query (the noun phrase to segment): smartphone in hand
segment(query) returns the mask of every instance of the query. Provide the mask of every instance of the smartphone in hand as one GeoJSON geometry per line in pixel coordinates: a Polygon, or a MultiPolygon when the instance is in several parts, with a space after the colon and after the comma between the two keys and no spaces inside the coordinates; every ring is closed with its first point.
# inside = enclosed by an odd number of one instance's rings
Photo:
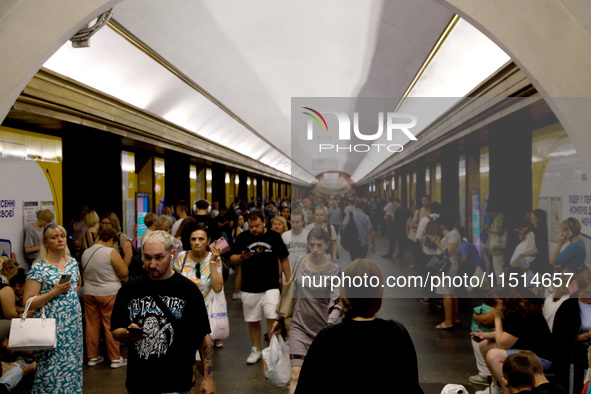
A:
{"type": "Polygon", "coordinates": [[[470,334],[472,338],[475,342],[479,342],[483,341],[483,338],[480,336],[473,333],[470,334]]]}
{"type": "Polygon", "coordinates": [[[71,279],[71,275],[69,274],[62,274],[62,275],[58,283],[58,284],[62,284],[70,281],[71,279]]]}

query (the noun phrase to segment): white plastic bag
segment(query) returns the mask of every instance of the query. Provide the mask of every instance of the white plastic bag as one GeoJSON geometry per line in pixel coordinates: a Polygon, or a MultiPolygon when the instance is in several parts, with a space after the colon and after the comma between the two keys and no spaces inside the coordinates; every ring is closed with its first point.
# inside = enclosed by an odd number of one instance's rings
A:
{"type": "Polygon", "coordinates": [[[218,293],[211,291],[212,295],[209,317],[211,332],[211,336],[212,340],[220,340],[228,338],[229,334],[229,321],[227,311],[227,304],[223,290],[218,293]]]}
{"type": "Polygon", "coordinates": [[[283,339],[280,335],[273,335],[270,342],[270,346],[262,350],[265,377],[271,381],[274,385],[281,386],[289,386],[291,378],[291,368],[288,348],[283,339]]]}

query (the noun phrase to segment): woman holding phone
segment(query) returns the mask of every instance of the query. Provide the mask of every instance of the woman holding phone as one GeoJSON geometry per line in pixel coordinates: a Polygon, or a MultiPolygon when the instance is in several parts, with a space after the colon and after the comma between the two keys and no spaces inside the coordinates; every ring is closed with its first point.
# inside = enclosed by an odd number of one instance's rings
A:
{"type": "Polygon", "coordinates": [[[559,272],[567,268],[575,271],[576,272],[581,272],[585,267],[586,250],[584,242],[579,236],[581,229],[581,223],[575,218],[570,217],[561,223],[561,228],[562,232],[557,241],[556,248],[551,259],[550,264],[559,272]],[[569,244],[565,249],[561,251],[562,248],[568,240],[569,244]]]}
{"type": "Polygon", "coordinates": [[[57,349],[40,351],[36,353],[37,367],[33,389],[33,393],[82,393],[83,349],[83,338],[81,308],[77,292],[80,285],[80,275],[77,261],[71,257],[67,245],[67,232],[63,227],[57,224],[50,224],[44,228],[40,247],[39,256],[28,273],[24,292],[23,303],[34,296],[30,308],[36,310],[35,317],[40,317],[43,306],[47,317],[56,319],[57,333],[57,349]]]}
{"type": "MultiPolygon", "coordinates": [[[[181,237],[185,251],[181,252],[175,260],[174,265],[175,270],[195,283],[199,288],[204,298],[207,310],[209,314],[213,297],[212,291],[218,293],[222,291],[223,287],[222,264],[220,257],[221,250],[215,246],[211,246],[209,252],[208,250],[211,240],[208,227],[191,220],[183,229],[181,237]]],[[[219,348],[223,347],[221,341],[217,340],[213,344],[219,348]]]]}

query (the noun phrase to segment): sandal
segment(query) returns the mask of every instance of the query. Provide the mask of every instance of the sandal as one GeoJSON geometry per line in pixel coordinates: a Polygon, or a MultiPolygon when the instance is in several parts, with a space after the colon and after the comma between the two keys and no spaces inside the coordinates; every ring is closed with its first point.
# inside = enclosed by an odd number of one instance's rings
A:
{"type": "Polygon", "coordinates": [[[453,324],[449,326],[446,325],[445,326],[443,322],[441,323],[435,327],[436,329],[441,330],[453,330],[454,327],[453,324]]]}

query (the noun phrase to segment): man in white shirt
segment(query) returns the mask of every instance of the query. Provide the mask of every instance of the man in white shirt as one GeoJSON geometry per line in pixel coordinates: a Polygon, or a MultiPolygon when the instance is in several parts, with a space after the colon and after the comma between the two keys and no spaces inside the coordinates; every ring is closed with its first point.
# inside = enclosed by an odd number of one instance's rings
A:
{"type": "Polygon", "coordinates": [[[291,215],[291,221],[292,229],[286,232],[281,236],[289,252],[289,257],[292,273],[299,258],[307,254],[307,237],[309,233],[309,230],[304,228],[304,216],[302,210],[296,210],[291,215]]]}

